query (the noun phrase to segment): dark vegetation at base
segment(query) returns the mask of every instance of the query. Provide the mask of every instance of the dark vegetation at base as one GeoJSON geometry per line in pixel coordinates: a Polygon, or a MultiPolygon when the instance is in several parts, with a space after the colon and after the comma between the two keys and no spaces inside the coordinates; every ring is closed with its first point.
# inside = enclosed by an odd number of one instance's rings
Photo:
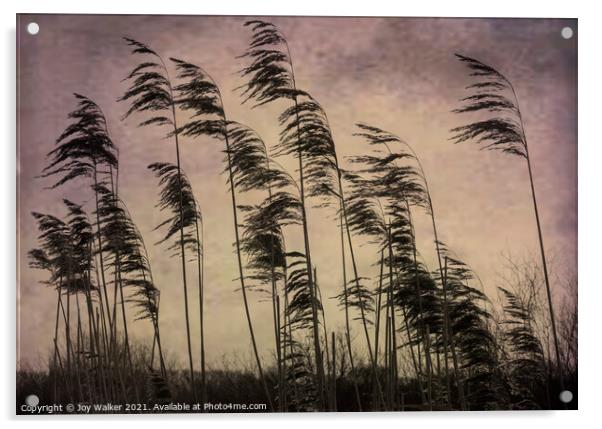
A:
{"type": "MultiPolygon", "coordinates": [[[[253,372],[240,370],[215,371],[209,370],[207,374],[207,402],[248,404],[265,402],[262,384],[253,372]]],[[[153,385],[153,374],[142,369],[136,371],[133,377],[128,377],[128,396],[134,397],[134,391],[143,392],[141,402],[146,404],[148,409],[145,413],[152,413],[153,404],[183,403],[193,404],[192,393],[186,371],[168,371],[169,385],[168,391],[163,384],[153,385]]],[[[49,404],[63,404],[63,410],[65,405],[73,402],[69,398],[78,396],[75,389],[66,387],[76,385],[73,381],[62,380],[63,385],[57,398],[54,400],[54,383],[53,374],[38,372],[18,372],[17,379],[16,414],[32,414],[21,410],[27,396],[33,393],[40,397],[40,405],[49,404]]],[[[544,390],[536,400],[538,407],[532,409],[573,410],[578,409],[577,374],[570,374],[565,383],[565,388],[574,393],[573,401],[566,405],[559,400],[560,385],[556,379],[549,382],[550,396],[550,404],[544,390]]],[[[429,406],[422,405],[417,380],[399,380],[399,399],[395,411],[429,411],[429,406]]],[[[336,411],[360,412],[355,399],[354,383],[348,374],[341,374],[336,377],[336,388],[337,392],[336,411]]],[[[362,411],[379,411],[373,400],[371,367],[362,366],[357,369],[362,411]]],[[[268,368],[266,376],[270,385],[275,387],[277,379],[277,371],[268,368]]],[[[110,403],[126,405],[134,403],[120,398],[110,403]]],[[[448,407],[441,405],[432,407],[432,411],[450,411],[448,407]]],[[[277,398],[277,391],[271,389],[271,394],[277,398]]],[[[288,412],[300,411],[292,408],[288,412]]],[[[267,411],[245,411],[247,412],[268,412],[267,411]]],[[[477,411],[481,409],[475,408],[468,410],[477,411]]],[[[510,408],[498,408],[505,411],[510,408]]],[[[195,387],[200,389],[200,384],[195,387]]]]}

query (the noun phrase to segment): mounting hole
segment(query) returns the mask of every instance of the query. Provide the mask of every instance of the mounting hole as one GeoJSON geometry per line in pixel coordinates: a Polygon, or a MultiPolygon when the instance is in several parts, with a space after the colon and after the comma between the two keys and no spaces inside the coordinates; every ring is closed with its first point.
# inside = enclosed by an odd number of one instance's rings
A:
{"type": "Polygon", "coordinates": [[[40,29],[38,24],[36,22],[32,22],[27,25],[27,31],[30,35],[34,35],[38,34],[40,29]]]}
{"type": "Polygon", "coordinates": [[[573,398],[573,395],[571,391],[565,390],[559,394],[559,397],[560,401],[566,404],[571,402],[573,398]]]}
{"type": "Polygon", "coordinates": [[[573,35],[573,29],[570,27],[564,27],[561,31],[561,36],[565,39],[571,39],[573,35]]]}
{"type": "Polygon", "coordinates": [[[39,403],[39,398],[37,395],[33,394],[32,395],[28,395],[25,400],[26,405],[32,407],[34,407],[38,405],[39,403]]]}

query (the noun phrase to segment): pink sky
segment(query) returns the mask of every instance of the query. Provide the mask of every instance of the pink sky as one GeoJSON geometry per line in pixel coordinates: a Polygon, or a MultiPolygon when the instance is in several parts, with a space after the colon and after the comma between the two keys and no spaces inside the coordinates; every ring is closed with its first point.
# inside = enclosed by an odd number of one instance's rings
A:
{"type": "MultiPolygon", "coordinates": [[[[577,40],[564,40],[559,33],[565,25],[577,30],[576,20],[542,19],[310,18],[279,17],[271,19],[289,39],[298,85],[318,99],[328,113],[340,158],[365,152],[367,147],[352,135],[354,122],[367,122],[395,133],[412,144],[424,164],[438,218],[441,239],[474,268],[490,293],[494,291],[504,270],[503,254],[539,257],[526,165],[520,159],[481,150],[474,144],[451,145],[449,130],[465,120],[451,113],[468,82],[466,70],[452,57],[455,52],[478,58],[502,71],[513,82],[518,94],[528,136],[546,246],[556,255],[554,268],[559,274],[577,272],[577,40]]],[[[51,347],[55,293],[39,284],[44,274],[28,269],[26,252],[36,245],[37,232],[30,211],[63,215],[62,197],[89,204],[91,193],[83,180],[53,191],[43,190],[50,182],[34,178],[45,166],[45,155],[68,123],[67,114],[74,106],[73,91],[94,99],[105,111],[113,139],[120,149],[120,192],[145,238],[157,286],[162,290],[161,326],[166,350],[177,360],[186,352],[180,271],[177,260],[165,256],[164,247],[152,245],[161,237],[153,229],[163,217],[156,208],[157,182],[145,166],[156,161],[175,162],[173,147],[157,128],[139,129],[135,120],[120,121],[126,106],[115,101],[126,88],[122,81],[138,59],[132,57],[120,37],[128,36],[149,44],[164,57],[177,57],[201,65],[214,76],[224,95],[225,107],[230,118],[253,126],[271,147],[278,139],[277,116],[285,104],[252,110],[242,105],[233,89],[242,83],[236,73],[244,64],[235,57],[245,51],[250,31],[242,26],[245,17],[30,15],[21,15],[18,21],[18,203],[20,302],[20,354],[22,365],[41,365],[51,347]],[[37,36],[26,34],[26,25],[33,20],[41,26],[37,36]]],[[[188,173],[204,214],[206,235],[207,355],[210,364],[220,364],[223,355],[250,357],[250,342],[238,286],[229,199],[222,170],[220,143],[211,140],[183,141],[183,168],[188,173]]],[[[312,257],[317,267],[330,331],[342,327],[344,317],[330,297],[340,293],[341,281],[338,234],[330,209],[309,210],[312,257]]],[[[251,309],[263,355],[272,354],[271,314],[265,297],[251,293],[251,309]]],[[[426,264],[434,266],[431,231],[425,216],[417,216],[417,234],[426,264]]],[[[375,249],[367,245],[358,250],[359,268],[361,276],[375,275],[375,249]]],[[[150,322],[134,322],[131,335],[141,341],[149,341],[150,322]]],[[[298,234],[290,234],[286,247],[301,246],[298,234]]],[[[198,325],[193,324],[194,350],[198,350],[198,325]]],[[[562,282],[554,283],[555,294],[561,294],[562,282]]]]}

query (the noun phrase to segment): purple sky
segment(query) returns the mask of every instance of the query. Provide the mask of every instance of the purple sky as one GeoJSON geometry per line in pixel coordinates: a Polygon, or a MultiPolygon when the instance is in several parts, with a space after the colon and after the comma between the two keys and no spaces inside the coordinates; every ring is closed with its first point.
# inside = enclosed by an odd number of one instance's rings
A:
{"type": "MultiPolygon", "coordinates": [[[[525,162],[496,152],[479,151],[475,144],[452,145],[449,130],[464,120],[451,113],[468,82],[466,70],[452,56],[456,52],[475,57],[499,69],[513,82],[519,98],[529,142],[546,246],[555,255],[554,270],[561,275],[576,272],[577,202],[577,39],[563,40],[560,29],[570,25],[577,34],[576,20],[540,19],[314,18],[270,18],[288,36],[298,84],[318,99],[328,113],[340,157],[362,153],[367,148],[352,135],[354,122],[367,122],[397,134],[414,146],[425,168],[437,212],[441,239],[476,270],[489,292],[494,292],[505,269],[503,255],[538,257],[537,239],[525,162]]],[[[97,102],[105,111],[113,139],[120,148],[120,192],[145,238],[157,284],[162,292],[161,328],[170,357],[180,359],[185,349],[181,283],[178,261],[165,255],[164,247],[153,245],[161,236],[152,229],[163,218],[156,208],[157,182],[145,166],[155,161],[175,162],[173,147],[157,128],[138,129],[136,119],[120,121],[126,107],[115,101],[126,88],[122,81],[138,59],[131,56],[121,37],[129,36],[149,44],[164,57],[177,57],[203,66],[217,79],[229,117],[253,126],[271,147],[278,139],[277,116],[285,104],[252,110],[242,105],[233,89],[242,83],[236,73],[244,64],[235,57],[245,51],[250,31],[242,26],[245,17],[20,15],[18,28],[19,202],[20,349],[22,364],[40,366],[51,347],[55,293],[38,283],[44,275],[27,267],[26,252],[36,245],[37,232],[30,211],[64,214],[61,198],[90,203],[91,192],[83,180],[53,191],[43,190],[51,182],[34,178],[44,168],[46,154],[68,123],[66,116],[74,106],[73,92],[83,93],[97,102]],[[31,20],[40,24],[40,33],[33,37],[24,28],[31,20]]],[[[250,343],[236,276],[231,213],[218,141],[183,141],[183,167],[190,177],[206,221],[207,354],[210,364],[220,364],[223,355],[250,357],[250,343]]],[[[341,290],[341,265],[334,213],[325,208],[309,210],[312,256],[318,270],[330,331],[342,327],[343,317],[332,297],[341,290]]],[[[270,308],[264,296],[251,294],[251,309],[258,332],[258,342],[264,356],[271,352],[270,308]]],[[[435,264],[429,220],[419,214],[416,219],[419,244],[427,266],[435,264]]],[[[360,276],[376,275],[374,246],[364,245],[358,251],[360,276]]],[[[151,323],[135,321],[132,336],[141,341],[148,341],[151,323]]],[[[289,249],[301,245],[297,230],[286,237],[289,249]]],[[[555,293],[561,294],[562,282],[554,282],[555,293]]],[[[254,201],[251,195],[240,202],[254,201]]]]}

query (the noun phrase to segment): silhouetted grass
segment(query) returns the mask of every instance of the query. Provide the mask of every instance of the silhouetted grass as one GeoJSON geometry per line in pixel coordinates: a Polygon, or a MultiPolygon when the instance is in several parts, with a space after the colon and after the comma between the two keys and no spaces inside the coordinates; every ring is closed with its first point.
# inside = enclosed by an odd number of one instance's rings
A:
{"type": "MultiPolygon", "coordinates": [[[[564,409],[557,396],[565,387],[577,394],[577,310],[573,302],[565,303],[561,316],[554,316],[550,285],[525,134],[516,94],[509,80],[488,65],[461,55],[476,80],[458,113],[485,112],[495,117],[452,129],[454,142],[473,140],[527,160],[536,217],[549,316],[542,322],[538,278],[525,279],[519,266],[515,283],[501,289],[502,302],[494,303],[471,266],[440,240],[439,220],[447,215],[435,210],[427,175],[418,155],[420,146],[373,125],[357,123],[359,155],[340,160],[326,111],[310,93],[297,87],[290,48],[282,32],[271,23],[255,20],[244,24],[253,30],[249,47],[239,59],[248,62],[241,71],[242,104],[284,106],[274,123],[281,128],[279,142],[269,145],[250,127],[228,118],[217,81],[201,66],[172,57],[167,63],[147,45],[126,37],[131,52],[141,59],[126,78],[130,85],[119,101],[129,103],[123,119],[135,114],[145,115],[139,126],[168,127],[156,139],[170,138],[174,145],[175,163],[160,161],[149,166],[159,180],[159,201],[155,208],[167,216],[156,228],[163,231],[162,244],[179,260],[184,295],[187,371],[168,361],[161,341],[160,298],[143,236],[119,194],[119,149],[110,136],[103,110],[89,98],[76,94],[76,107],[69,115],[70,123],[57,140],[41,176],[55,179],[53,190],[74,179],[90,187],[81,189],[83,205],[64,199],[64,215],[33,212],[39,231],[39,247],[29,252],[30,266],[48,274],[43,285],[57,291],[48,371],[17,373],[17,413],[29,394],[39,395],[41,404],[113,404],[121,412],[162,412],[154,406],[205,403],[265,404],[265,411],[378,411],[564,409]],[[253,365],[208,367],[205,361],[204,290],[216,286],[204,276],[204,244],[202,210],[193,191],[203,192],[204,183],[192,183],[183,171],[181,160],[196,155],[195,146],[209,139],[224,142],[223,168],[231,201],[237,276],[254,356],[253,365]],[[318,273],[323,261],[312,259],[307,209],[312,204],[321,210],[333,210],[340,238],[333,251],[340,252],[343,282],[336,298],[345,315],[345,330],[338,334],[328,328],[318,273]],[[269,292],[273,316],[274,347],[257,344],[250,302],[251,283],[269,292]],[[434,269],[429,268],[419,248],[415,221],[422,216],[433,226],[427,234],[437,258],[434,269]],[[193,360],[191,326],[198,320],[189,314],[189,293],[199,292],[200,366],[193,360]],[[379,273],[374,279],[364,276],[355,251],[360,244],[369,246],[379,273]],[[132,322],[152,323],[153,336],[135,345],[127,332],[132,322]],[[301,233],[302,250],[287,248],[287,236],[301,233]],[[290,173],[278,163],[279,156],[296,160],[296,171],[290,173]],[[254,195],[245,206],[238,203],[240,195],[254,195]],[[273,353],[274,359],[260,359],[263,350],[273,353]],[[144,404],[128,411],[130,404],[144,404]],[[553,354],[548,340],[551,331],[553,354]]],[[[567,407],[578,406],[576,397],[567,407]]]]}

